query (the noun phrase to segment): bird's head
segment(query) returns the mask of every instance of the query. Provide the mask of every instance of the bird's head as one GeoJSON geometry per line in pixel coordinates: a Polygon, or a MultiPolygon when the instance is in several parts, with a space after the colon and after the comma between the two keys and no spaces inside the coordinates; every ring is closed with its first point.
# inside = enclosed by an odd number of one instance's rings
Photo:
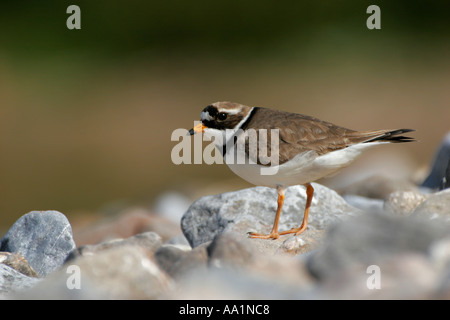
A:
{"type": "Polygon", "coordinates": [[[232,130],[238,130],[247,118],[252,108],[238,103],[228,102],[217,102],[212,104],[211,104],[204,108],[201,113],[201,123],[197,125],[189,131],[191,135],[202,132],[215,136],[219,134],[223,134],[227,129],[232,130]]]}

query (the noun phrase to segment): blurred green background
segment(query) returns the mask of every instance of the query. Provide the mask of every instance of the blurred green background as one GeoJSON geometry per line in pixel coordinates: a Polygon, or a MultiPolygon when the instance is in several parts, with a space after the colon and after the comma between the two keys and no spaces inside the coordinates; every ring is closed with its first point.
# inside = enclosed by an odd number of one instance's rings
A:
{"type": "Polygon", "coordinates": [[[203,107],[215,101],[226,100],[308,114],[345,126],[360,130],[404,127],[417,129],[418,143],[405,145],[400,148],[417,166],[429,164],[437,145],[450,126],[450,1],[224,1],[136,1],[23,1],[1,2],[0,18],[0,230],[5,230],[20,216],[32,210],[57,209],[72,218],[81,213],[95,212],[113,203],[150,203],[167,190],[176,190],[193,197],[213,192],[212,184],[229,183],[239,187],[248,186],[223,165],[173,165],[170,158],[171,149],[177,143],[169,140],[175,128],[191,128],[203,107]],[[81,9],[81,30],[66,29],[67,7],[76,3],[81,9]],[[366,7],[376,3],[381,9],[381,30],[368,30],[366,7]]]}

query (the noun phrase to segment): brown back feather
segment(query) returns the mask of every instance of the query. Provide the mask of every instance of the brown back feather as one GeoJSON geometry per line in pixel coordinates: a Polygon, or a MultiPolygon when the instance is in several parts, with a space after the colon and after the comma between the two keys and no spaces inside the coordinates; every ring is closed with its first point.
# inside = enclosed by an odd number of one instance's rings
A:
{"type": "MultiPolygon", "coordinates": [[[[345,148],[351,145],[359,143],[378,141],[397,142],[403,142],[414,141],[411,137],[397,136],[402,133],[413,131],[409,129],[387,130],[365,131],[360,132],[335,125],[309,116],[263,108],[255,108],[252,115],[241,129],[268,129],[267,136],[268,145],[267,146],[268,150],[258,150],[270,157],[271,153],[270,146],[271,136],[270,129],[279,129],[279,165],[288,161],[298,154],[309,151],[313,151],[320,155],[333,151],[345,148]]],[[[246,153],[249,154],[249,144],[246,142],[246,153]]],[[[257,162],[261,164],[260,153],[258,152],[258,157],[257,162]]],[[[267,163],[267,159],[264,159],[263,163],[267,163]]]]}

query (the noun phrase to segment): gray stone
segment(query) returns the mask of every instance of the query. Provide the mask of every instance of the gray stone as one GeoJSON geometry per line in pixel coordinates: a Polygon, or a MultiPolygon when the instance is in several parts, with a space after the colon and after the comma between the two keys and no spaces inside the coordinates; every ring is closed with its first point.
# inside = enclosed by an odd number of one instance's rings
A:
{"type": "MultiPolygon", "coordinates": [[[[166,299],[201,300],[271,300],[304,299],[309,296],[310,285],[306,280],[304,284],[294,282],[276,281],[272,278],[258,274],[250,273],[246,270],[235,270],[227,268],[213,268],[206,270],[194,270],[179,281],[178,290],[170,292],[168,296],[162,297],[166,299]]],[[[263,306],[258,311],[263,312],[264,303],[259,304],[263,306]]],[[[271,311],[269,304],[269,315],[271,311]]]]}
{"type": "Polygon", "coordinates": [[[226,232],[216,236],[209,246],[207,248],[209,259],[209,265],[215,267],[223,267],[225,266],[233,268],[241,268],[250,264],[255,258],[256,251],[251,242],[245,240],[249,239],[240,239],[241,235],[230,232],[226,232]]]}
{"type": "Polygon", "coordinates": [[[162,252],[157,253],[157,260],[167,273],[174,279],[179,280],[183,278],[187,274],[194,271],[205,272],[208,266],[208,261],[207,244],[202,244],[193,249],[189,251],[182,252],[174,252],[174,250],[170,250],[170,252],[166,249],[162,252]],[[168,255],[172,254],[172,256],[168,255]]]}
{"type": "Polygon", "coordinates": [[[411,214],[422,202],[426,200],[427,197],[423,194],[418,192],[410,191],[396,191],[398,192],[391,193],[384,202],[383,207],[385,211],[390,212],[396,215],[402,216],[406,216],[411,214]]]}
{"type": "Polygon", "coordinates": [[[10,295],[19,292],[19,291],[28,289],[34,286],[41,281],[40,279],[33,277],[28,276],[14,269],[9,266],[4,264],[0,264],[0,296],[7,298],[10,295]]]}
{"type": "Polygon", "coordinates": [[[450,300],[450,237],[447,237],[436,243],[432,247],[430,251],[430,258],[434,266],[442,275],[440,278],[440,282],[434,299],[441,299],[450,300]]]}
{"type": "Polygon", "coordinates": [[[149,231],[150,232],[145,232],[123,239],[115,239],[99,243],[100,244],[82,246],[73,251],[70,256],[67,260],[69,261],[74,259],[80,256],[86,256],[93,255],[105,250],[116,247],[128,246],[132,246],[134,245],[139,246],[148,251],[153,253],[157,251],[162,244],[162,239],[157,233],[149,231]]]}
{"type": "Polygon", "coordinates": [[[308,268],[313,276],[321,280],[339,277],[343,273],[356,270],[366,270],[369,265],[377,265],[382,268],[383,261],[390,257],[402,254],[417,253],[425,256],[434,242],[439,240],[450,234],[450,230],[444,225],[426,220],[409,217],[405,218],[396,217],[386,214],[367,214],[350,219],[346,222],[340,224],[329,230],[324,245],[308,257],[308,268]]]}
{"type": "MultiPolygon", "coordinates": [[[[264,187],[256,187],[247,189],[200,198],[192,204],[181,220],[181,227],[184,234],[193,248],[201,244],[213,240],[215,236],[225,231],[230,231],[245,235],[249,232],[268,233],[272,227],[277,207],[277,193],[275,189],[264,187]]],[[[319,184],[313,183],[314,196],[310,210],[308,230],[323,230],[333,224],[346,218],[361,213],[361,211],[351,206],[334,191],[319,184]]],[[[280,219],[279,230],[282,231],[299,226],[303,218],[306,199],[306,194],[304,186],[293,186],[285,190],[285,200],[280,219]]]]}
{"type": "Polygon", "coordinates": [[[323,242],[325,237],[326,231],[324,230],[307,230],[299,236],[290,237],[283,241],[283,243],[279,246],[275,252],[275,254],[282,254],[295,255],[304,254],[312,251],[318,248],[323,242]]]}
{"type": "Polygon", "coordinates": [[[442,221],[450,222],[450,189],[445,189],[445,190],[429,195],[425,201],[424,201],[415,209],[411,215],[417,217],[424,217],[430,219],[439,219],[442,221]]]}
{"type": "Polygon", "coordinates": [[[75,249],[75,244],[72,235],[72,230],[68,220],[63,214],[57,211],[33,211],[18,219],[8,231],[2,239],[0,243],[0,251],[16,253],[17,252],[22,254],[39,276],[46,276],[61,267],[71,251],[75,249]]]}
{"type": "Polygon", "coordinates": [[[190,245],[186,238],[183,234],[180,234],[180,235],[173,237],[167,240],[164,244],[179,245],[185,246],[189,246],[190,248],[190,245]]]}
{"type": "Polygon", "coordinates": [[[334,276],[326,279],[318,284],[316,288],[308,298],[313,299],[355,299],[359,300],[364,299],[381,299],[385,300],[402,299],[435,299],[437,289],[440,285],[440,275],[434,269],[432,265],[425,255],[419,253],[409,252],[404,252],[384,256],[378,260],[376,265],[354,265],[350,268],[343,270],[334,276]],[[379,277],[377,281],[375,277],[379,277]]]}
{"type": "Polygon", "coordinates": [[[383,211],[383,207],[384,201],[380,199],[375,199],[357,195],[351,194],[346,194],[348,195],[343,195],[343,198],[352,206],[361,210],[366,211],[375,212],[379,212],[383,211]]]}
{"type": "MultiPolygon", "coordinates": [[[[261,240],[255,241],[235,232],[224,232],[216,237],[207,247],[209,269],[226,269],[251,275],[260,277],[271,281],[275,284],[285,283],[292,284],[296,283],[300,286],[309,285],[311,278],[304,267],[302,262],[291,257],[296,253],[290,252],[297,250],[305,250],[304,247],[308,242],[299,237],[290,237],[282,243],[277,252],[273,253],[269,250],[260,250],[260,242],[269,243],[276,241],[261,240]],[[289,248],[287,244],[293,242],[300,243],[289,248]]],[[[324,232],[320,230],[312,230],[308,233],[324,232]]]]}
{"type": "Polygon", "coordinates": [[[450,273],[450,237],[446,237],[438,241],[434,242],[430,248],[428,256],[431,262],[436,270],[442,271],[450,273]]]}
{"type": "Polygon", "coordinates": [[[0,252],[0,263],[8,266],[12,268],[21,273],[30,277],[39,277],[38,275],[29,264],[27,260],[19,253],[0,252]]]}
{"type": "Polygon", "coordinates": [[[94,255],[79,257],[48,277],[32,288],[16,296],[21,299],[155,299],[160,297],[163,293],[172,288],[173,282],[148,255],[145,249],[139,246],[133,245],[108,248],[94,255]],[[73,266],[79,273],[80,279],[78,288],[71,277],[75,276],[75,272],[70,271],[73,266]]]}
{"type": "Polygon", "coordinates": [[[348,185],[337,190],[340,194],[345,195],[357,195],[368,198],[377,199],[385,199],[392,193],[398,191],[417,191],[418,187],[408,180],[404,178],[402,179],[397,178],[380,174],[377,174],[370,176],[354,182],[348,185]]]}
{"type": "Polygon", "coordinates": [[[155,258],[160,268],[169,274],[173,275],[171,271],[173,266],[180,260],[187,256],[191,250],[187,251],[174,245],[168,245],[166,244],[159,248],[155,253],[155,258]]]}

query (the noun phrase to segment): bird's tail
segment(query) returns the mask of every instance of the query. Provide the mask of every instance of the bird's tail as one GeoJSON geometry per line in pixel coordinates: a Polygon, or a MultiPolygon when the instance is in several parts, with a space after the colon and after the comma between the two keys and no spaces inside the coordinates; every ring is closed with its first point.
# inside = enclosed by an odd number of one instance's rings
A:
{"type": "Polygon", "coordinates": [[[370,139],[364,142],[384,141],[392,143],[412,142],[416,141],[414,138],[402,135],[400,134],[416,131],[412,129],[398,129],[394,130],[381,130],[380,135],[370,139]]]}

